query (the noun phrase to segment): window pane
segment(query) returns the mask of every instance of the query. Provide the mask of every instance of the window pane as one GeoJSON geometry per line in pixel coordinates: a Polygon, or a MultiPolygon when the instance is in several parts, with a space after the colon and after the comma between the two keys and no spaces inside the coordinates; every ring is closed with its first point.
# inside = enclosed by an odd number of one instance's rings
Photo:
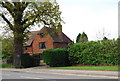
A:
{"type": "Polygon", "coordinates": [[[44,42],[40,42],[39,46],[41,50],[42,49],[46,49],[46,43],[44,42]]]}

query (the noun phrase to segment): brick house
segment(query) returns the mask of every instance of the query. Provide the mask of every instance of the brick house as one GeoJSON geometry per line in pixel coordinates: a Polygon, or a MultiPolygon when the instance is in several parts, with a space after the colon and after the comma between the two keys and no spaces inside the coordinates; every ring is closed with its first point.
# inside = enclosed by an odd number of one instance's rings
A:
{"type": "Polygon", "coordinates": [[[59,32],[55,32],[55,30],[51,28],[45,27],[44,27],[39,31],[31,31],[28,36],[29,40],[28,38],[28,41],[25,42],[25,46],[24,53],[36,54],[41,53],[45,50],[55,48],[65,48],[69,43],[73,43],[73,41],[69,40],[71,39],[67,37],[62,31],[62,27],[61,27],[57,30],[59,30],[59,32]]]}

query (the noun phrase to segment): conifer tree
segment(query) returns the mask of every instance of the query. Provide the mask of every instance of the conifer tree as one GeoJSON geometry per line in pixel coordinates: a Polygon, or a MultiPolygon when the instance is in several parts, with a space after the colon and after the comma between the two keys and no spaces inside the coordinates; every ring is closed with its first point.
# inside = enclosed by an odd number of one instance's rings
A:
{"type": "Polygon", "coordinates": [[[87,33],[86,35],[85,32],[83,32],[80,37],[80,42],[84,42],[88,41],[87,33]]]}
{"type": "Polygon", "coordinates": [[[76,39],[76,42],[77,44],[80,40],[81,33],[79,33],[76,39]]]}

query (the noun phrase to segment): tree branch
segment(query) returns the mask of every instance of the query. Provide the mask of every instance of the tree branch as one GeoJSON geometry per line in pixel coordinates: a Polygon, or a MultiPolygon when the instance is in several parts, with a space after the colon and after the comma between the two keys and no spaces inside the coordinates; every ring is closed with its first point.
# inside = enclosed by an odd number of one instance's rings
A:
{"type": "Polygon", "coordinates": [[[33,25],[36,20],[36,17],[35,17],[32,22],[29,22],[23,26],[23,30],[24,30],[31,25],[33,25]]]}
{"type": "Polygon", "coordinates": [[[47,23],[46,22],[44,19],[43,22],[45,25],[51,25],[47,23]]]}
{"type": "Polygon", "coordinates": [[[23,25],[28,21],[28,17],[27,19],[24,19],[21,24],[23,25]]]}
{"type": "Polygon", "coordinates": [[[13,11],[12,11],[14,7],[10,2],[8,2],[2,3],[4,2],[1,3],[3,7],[7,9],[14,18],[14,14],[13,11]]]}
{"type": "MultiPolygon", "coordinates": [[[[29,20],[34,17],[36,18],[36,16],[34,15],[32,15],[22,21],[21,24],[23,25],[29,20]]],[[[33,20],[34,20],[34,19],[33,18],[33,20]]]]}
{"type": "Polygon", "coordinates": [[[6,22],[9,26],[11,30],[13,30],[13,26],[3,14],[0,16],[5,20],[3,21],[7,21],[6,22]]]}

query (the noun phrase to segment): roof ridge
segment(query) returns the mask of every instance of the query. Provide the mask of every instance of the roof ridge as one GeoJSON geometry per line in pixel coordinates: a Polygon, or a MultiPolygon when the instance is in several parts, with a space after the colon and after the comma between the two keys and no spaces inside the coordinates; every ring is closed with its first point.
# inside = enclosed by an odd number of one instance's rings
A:
{"type": "Polygon", "coordinates": [[[32,32],[36,32],[41,30],[35,30],[37,31],[33,30],[35,31],[29,31],[32,32]]]}

